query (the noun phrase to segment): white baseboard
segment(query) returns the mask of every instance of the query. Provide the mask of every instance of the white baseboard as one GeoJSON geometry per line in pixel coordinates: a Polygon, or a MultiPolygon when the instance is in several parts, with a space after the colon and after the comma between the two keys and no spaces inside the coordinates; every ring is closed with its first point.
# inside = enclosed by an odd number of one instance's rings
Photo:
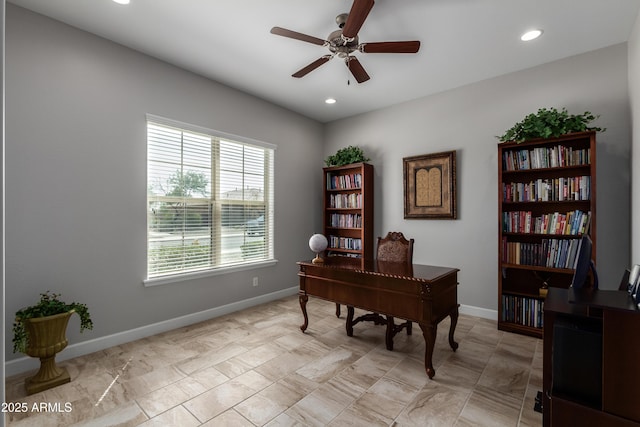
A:
{"type": "MultiPolygon", "coordinates": [[[[221,306],[137,328],[79,343],[70,345],[57,356],[57,360],[61,361],[81,356],[129,342],[214,318],[254,306],[297,294],[300,289],[296,286],[287,289],[221,306]]],[[[5,363],[5,373],[7,377],[29,371],[39,369],[39,360],[25,356],[5,363]]],[[[497,321],[497,311],[472,306],[460,305],[459,313],[497,321]]]]}
{"type": "MultiPolygon", "coordinates": [[[[237,311],[297,294],[300,287],[296,286],[291,288],[213,308],[199,312],[125,331],[75,344],[70,345],[57,355],[57,362],[81,356],[125,343],[211,319],[237,311]]],[[[5,363],[5,376],[11,376],[39,368],[39,360],[25,356],[5,363]]]]}
{"type": "Polygon", "coordinates": [[[465,305],[461,305],[459,309],[459,313],[463,314],[497,321],[498,317],[497,310],[492,310],[479,307],[465,305]]]}

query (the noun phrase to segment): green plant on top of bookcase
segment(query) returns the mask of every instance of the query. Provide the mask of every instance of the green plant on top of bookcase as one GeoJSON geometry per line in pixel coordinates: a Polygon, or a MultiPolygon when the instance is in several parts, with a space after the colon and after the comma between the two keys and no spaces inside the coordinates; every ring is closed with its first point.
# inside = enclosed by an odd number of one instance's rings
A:
{"type": "Polygon", "coordinates": [[[365,156],[362,148],[353,146],[349,146],[344,148],[340,149],[333,155],[328,156],[325,160],[326,167],[349,165],[349,164],[365,162],[371,160],[365,156]]]}
{"type": "Polygon", "coordinates": [[[578,132],[593,131],[605,131],[606,129],[588,125],[599,117],[594,115],[590,112],[586,111],[582,114],[574,115],[570,115],[565,107],[559,111],[555,108],[540,108],[537,113],[532,113],[528,115],[522,120],[509,129],[502,135],[498,137],[501,142],[512,141],[518,143],[534,139],[558,137],[562,135],[578,132]]]}

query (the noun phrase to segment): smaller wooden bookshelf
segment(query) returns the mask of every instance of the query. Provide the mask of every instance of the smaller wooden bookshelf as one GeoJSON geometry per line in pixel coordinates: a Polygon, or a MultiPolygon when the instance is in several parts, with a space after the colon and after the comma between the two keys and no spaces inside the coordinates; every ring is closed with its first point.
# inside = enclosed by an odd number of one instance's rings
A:
{"type": "Polygon", "coordinates": [[[357,163],[349,165],[323,168],[323,233],[327,237],[329,244],[326,252],[327,256],[342,256],[364,258],[373,258],[373,165],[366,163],[357,163]]]}
{"type": "Polygon", "coordinates": [[[499,311],[498,329],[542,337],[544,325],[542,313],[544,306],[544,297],[540,292],[541,286],[567,288],[571,283],[582,234],[589,234],[593,242],[592,257],[595,261],[596,223],[596,148],[595,131],[570,134],[557,138],[536,140],[518,144],[510,142],[498,144],[499,245],[498,249],[499,277],[498,303],[499,311]]]}

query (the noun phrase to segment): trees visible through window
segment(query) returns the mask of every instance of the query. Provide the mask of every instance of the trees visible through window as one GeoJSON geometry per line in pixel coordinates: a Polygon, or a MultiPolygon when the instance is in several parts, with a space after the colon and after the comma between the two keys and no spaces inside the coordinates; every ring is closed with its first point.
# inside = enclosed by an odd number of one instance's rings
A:
{"type": "Polygon", "coordinates": [[[149,279],[265,261],[273,259],[273,177],[274,147],[265,144],[240,141],[209,130],[152,117],[147,120],[147,211],[148,219],[147,270],[149,279]]]}

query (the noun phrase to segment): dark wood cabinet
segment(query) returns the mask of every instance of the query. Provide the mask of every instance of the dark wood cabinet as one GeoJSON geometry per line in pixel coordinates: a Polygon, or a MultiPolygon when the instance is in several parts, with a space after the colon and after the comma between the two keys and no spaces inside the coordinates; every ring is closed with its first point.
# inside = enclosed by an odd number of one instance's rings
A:
{"type": "Polygon", "coordinates": [[[343,256],[361,258],[373,258],[374,243],[373,238],[373,165],[366,163],[358,163],[349,165],[323,168],[323,234],[327,237],[329,245],[326,252],[327,256],[343,256]]]}
{"type": "Polygon", "coordinates": [[[640,355],[640,343],[637,332],[640,328],[640,312],[626,291],[581,290],[553,288],[548,293],[544,308],[543,367],[543,424],[547,427],[575,425],[586,426],[640,426],[640,371],[637,366],[640,355]]]}
{"type": "Polygon", "coordinates": [[[499,266],[498,291],[499,329],[507,331],[542,337],[544,296],[540,293],[541,286],[566,288],[570,285],[574,270],[574,262],[582,233],[588,233],[593,241],[592,257],[595,261],[596,245],[596,145],[595,132],[584,132],[565,135],[557,138],[534,140],[518,144],[511,142],[498,144],[498,219],[499,233],[498,260],[499,266]]]}

